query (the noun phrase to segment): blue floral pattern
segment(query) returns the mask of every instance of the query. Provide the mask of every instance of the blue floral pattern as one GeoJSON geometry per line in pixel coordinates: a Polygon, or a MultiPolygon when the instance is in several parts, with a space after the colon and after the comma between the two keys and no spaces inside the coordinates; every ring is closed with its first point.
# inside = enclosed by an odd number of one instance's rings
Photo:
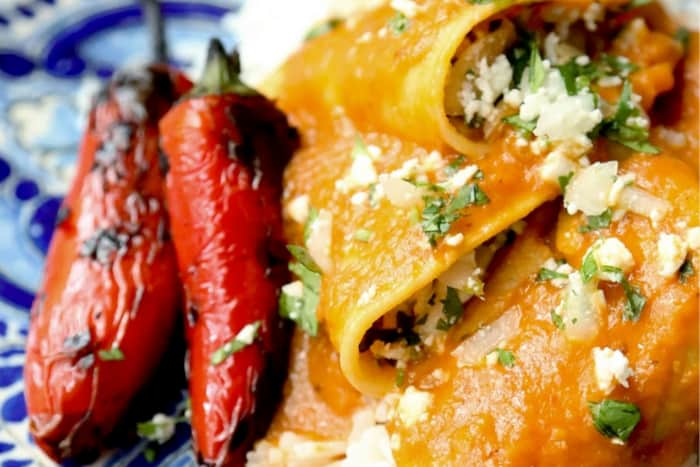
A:
{"type": "MultiPolygon", "coordinates": [[[[147,37],[137,0],[7,0],[0,3],[0,467],[54,464],[33,443],[29,435],[23,391],[22,371],[29,310],[37,287],[61,200],[70,181],[83,123],[92,95],[115,70],[126,65],[145,61],[147,37]]],[[[223,27],[222,17],[235,13],[239,3],[234,0],[161,0],[161,8],[166,20],[166,35],[174,63],[195,75],[203,61],[205,45],[210,37],[219,36],[228,47],[234,45],[234,36],[223,27]]],[[[157,450],[155,464],[174,466],[192,465],[189,426],[180,423],[173,439],[157,450]]],[[[107,466],[133,466],[152,465],[144,457],[145,441],[106,454],[97,464],[107,466]]],[[[170,408],[172,413],[181,409],[184,397],[170,408]]]]}

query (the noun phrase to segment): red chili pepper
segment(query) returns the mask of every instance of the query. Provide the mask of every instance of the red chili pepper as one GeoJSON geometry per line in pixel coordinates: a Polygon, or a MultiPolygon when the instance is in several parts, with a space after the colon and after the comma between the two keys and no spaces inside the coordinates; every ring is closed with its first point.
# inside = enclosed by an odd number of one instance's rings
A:
{"type": "Polygon", "coordinates": [[[200,465],[243,465],[245,452],[262,424],[262,410],[272,405],[260,403],[261,392],[278,390],[281,385],[263,380],[286,366],[286,360],[275,355],[285,347],[283,325],[278,317],[277,306],[279,289],[285,281],[287,256],[284,247],[281,214],[282,171],[298,143],[297,132],[288,126],[286,117],[269,101],[239,82],[237,67],[226,55],[219,41],[212,41],[203,77],[189,98],[180,102],[161,121],[162,144],[170,163],[166,189],[175,246],[187,301],[191,410],[194,443],[200,465]],[[260,324],[253,342],[236,351],[226,347],[245,326],[260,324]]]}
{"type": "Polygon", "coordinates": [[[177,319],[180,297],[174,249],[168,235],[168,220],[163,201],[163,177],[160,166],[157,121],[176,99],[191,87],[186,79],[163,68],[152,67],[117,74],[98,98],[90,116],[78,160],[77,175],[58,215],[57,225],[46,262],[44,279],[32,309],[25,368],[26,397],[31,431],[38,445],[53,459],[76,458],[86,460],[96,455],[105,436],[111,432],[132,399],[156,367],[165,350],[177,319]]]}

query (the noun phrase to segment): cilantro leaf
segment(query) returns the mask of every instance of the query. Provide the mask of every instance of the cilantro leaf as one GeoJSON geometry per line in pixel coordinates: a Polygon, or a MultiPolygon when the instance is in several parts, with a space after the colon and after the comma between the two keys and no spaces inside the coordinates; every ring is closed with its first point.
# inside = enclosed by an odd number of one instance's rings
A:
{"type": "Polygon", "coordinates": [[[369,242],[373,234],[373,232],[369,230],[365,229],[359,229],[355,232],[354,237],[355,239],[362,242],[369,242]]]}
{"type": "Polygon", "coordinates": [[[146,462],[151,463],[155,462],[157,455],[157,454],[156,450],[152,447],[147,447],[143,452],[144,458],[146,462]]]}
{"type": "Polygon", "coordinates": [[[534,44],[534,42],[529,34],[523,31],[522,34],[528,37],[525,37],[506,52],[506,56],[513,70],[513,76],[511,84],[511,87],[518,87],[521,83],[523,74],[528,65],[530,54],[530,49],[534,44]]]}
{"type": "Polygon", "coordinates": [[[465,162],[465,158],[463,155],[459,155],[446,166],[444,170],[445,175],[450,176],[455,174],[463,164],[465,162]]]}
{"type": "Polygon", "coordinates": [[[125,357],[121,349],[115,347],[115,348],[99,350],[98,353],[98,357],[103,361],[119,361],[124,360],[125,357]]]}
{"type": "Polygon", "coordinates": [[[566,189],[574,174],[573,170],[566,175],[558,177],[558,182],[560,186],[562,193],[566,193],[566,189]]]}
{"type": "Polygon", "coordinates": [[[404,385],[405,379],[405,369],[403,368],[397,368],[395,380],[395,385],[399,388],[400,388],[404,385]]]}
{"type": "Polygon", "coordinates": [[[567,279],[568,275],[563,273],[557,272],[557,271],[545,268],[541,268],[538,272],[536,279],[536,281],[540,282],[545,281],[556,279],[567,279]]]}
{"type": "Polygon", "coordinates": [[[683,48],[684,52],[687,52],[689,44],[690,34],[688,29],[684,27],[680,27],[674,35],[674,39],[680,42],[683,48]]]}
{"type": "Polygon", "coordinates": [[[636,117],[640,115],[639,109],[634,106],[631,101],[631,85],[629,81],[625,80],[623,86],[622,92],[620,96],[615,114],[611,117],[607,118],[602,121],[599,129],[599,133],[608,139],[631,149],[635,151],[650,154],[656,154],[660,153],[660,149],[654,146],[648,141],[649,133],[646,128],[629,125],[627,122],[630,117],[636,117]]]}
{"type": "Polygon", "coordinates": [[[502,121],[520,130],[526,137],[531,137],[535,128],[537,124],[537,118],[530,121],[523,120],[518,114],[513,115],[509,116],[503,118],[502,121]]]}
{"type": "Polygon", "coordinates": [[[425,205],[421,218],[421,225],[424,232],[428,237],[429,241],[432,246],[436,246],[437,240],[448,233],[453,223],[462,216],[460,211],[465,208],[472,205],[481,206],[489,203],[490,200],[477,183],[471,183],[462,187],[454,197],[444,198],[440,196],[428,197],[424,197],[425,205]]]}
{"type": "Polygon", "coordinates": [[[318,324],[316,314],[316,309],[318,305],[321,285],[321,270],[304,247],[289,245],[287,247],[297,261],[289,264],[289,270],[301,280],[303,287],[301,297],[293,296],[283,292],[280,296],[279,303],[280,315],[295,322],[306,332],[312,336],[316,336],[318,329],[318,324]]]}
{"type": "Polygon", "coordinates": [[[410,21],[404,13],[397,11],[396,15],[390,19],[388,25],[389,27],[396,36],[402,33],[409,27],[410,21]]]}
{"type": "Polygon", "coordinates": [[[440,319],[435,328],[442,331],[446,331],[452,327],[462,316],[464,311],[463,306],[460,300],[458,292],[456,289],[448,286],[447,291],[446,298],[440,302],[444,305],[442,311],[445,317],[440,319]]]}
{"type": "Polygon", "coordinates": [[[216,366],[224,362],[227,358],[252,344],[257,337],[259,329],[262,323],[261,321],[254,321],[256,322],[244,326],[234,338],[224,344],[212,353],[211,358],[211,365],[216,366]]]}
{"type": "Polygon", "coordinates": [[[531,92],[537,91],[543,84],[546,76],[546,71],[543,63],[542,58],[536,45],[533,44],[530,51],[528,79],[531,92]]]}
{"type": "Polygon", "coordinates": [[[515,358],[514,354],[510,351],[500,348],[494,349],[498,354],[498,361],[502,366],[510,368],[510,367],[514,366],[515,362],[515,358]]]}
{"type": "Polygon", "coordinates": [[[588,225],[582,226],[579,227],[579,232],[584,233],[609,227],[611,223],[612,217],[612,210],[609,208],[599,215],[591,216],[587,216],[588,225]]]}
{"type": "Polygon", "coordinates": [[[555,310],[551,310],[551,319],[553,323],[558,329],[563,330],[565,327],[564,321],[561,315],[557,314],[555,310]]]}
{"type": "Polygon", "coordinates": [[[326,34],[331,31],[335,29],[343,23],[343,20],[339,18],[331,18],[311,28],[307,33],[304,40],[307,41],[311,40],[326,34]]]}
{"type": "Polygon", "coordinates": [[[695,274],[695,272],[690,258],[687,258],[681,266],[679,270],[679,278],[680,282],[684,284],[687,283],[688,279],[695,274]]]}
{"type": "Polygon", "coordinates": [[[641,414],[637,406],[630,403],[612,400],[604,400],[600,402],[588,402],[589,409],[592,416],[594,426],[600,433],[609,438],[618,438],[623,441],[627,441],[635,428],[641,419],[641,414]]]}
{"type": "Polygon", "coordinates": [[[623,314],[624,318],[633,321],[637,321],[646,303],[646,298],[641,293],[639,288],[629,283],[626,278],[621,281],[621,282],[626,298],[625,310],[623,314]]]}
{"type": "Polygon", "coordinates": [[[598,265],[592,251],[589,251],[584,258],[581,267],[581,274],[583,282],[586,283],[590,281],[594,277],[598,271],[598,265]]]}

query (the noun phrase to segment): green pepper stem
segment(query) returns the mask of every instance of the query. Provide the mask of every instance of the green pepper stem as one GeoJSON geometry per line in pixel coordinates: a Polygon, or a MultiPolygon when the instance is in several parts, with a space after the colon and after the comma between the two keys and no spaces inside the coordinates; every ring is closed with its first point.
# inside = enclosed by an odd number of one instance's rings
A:
{"type": "Polygon", "coordinates": [[[195,95],[202,95],[232,93],[243,95],[249,95],[256,94],[256,91],[244,84],[240,78],[240,63],[237,50],[230,57],[226,52],[220,40],[215,38],[210,41],[208,50],[206,63],[201,77],[191,92],[195,95]]]}

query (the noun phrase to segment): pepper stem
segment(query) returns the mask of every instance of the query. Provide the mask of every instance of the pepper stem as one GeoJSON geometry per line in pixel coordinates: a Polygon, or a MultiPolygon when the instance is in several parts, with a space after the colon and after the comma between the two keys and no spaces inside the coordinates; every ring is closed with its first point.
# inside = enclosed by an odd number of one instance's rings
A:
{"type": "Polygon", "coordinates": [[[208,50],[206,63],[201,77],[191,92],[195,95],[202,95],[232,93],[243,95],[252,95],[257,94],[256,91],[244,84],[240,79],[240,63],[237,50],[233,52],[232,57],[227,54],[222,44],[219,40],[214,38],[210,42],[208,50]]]}

